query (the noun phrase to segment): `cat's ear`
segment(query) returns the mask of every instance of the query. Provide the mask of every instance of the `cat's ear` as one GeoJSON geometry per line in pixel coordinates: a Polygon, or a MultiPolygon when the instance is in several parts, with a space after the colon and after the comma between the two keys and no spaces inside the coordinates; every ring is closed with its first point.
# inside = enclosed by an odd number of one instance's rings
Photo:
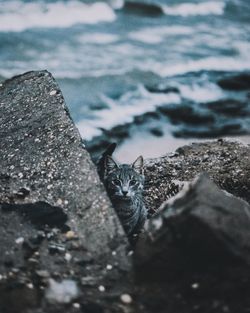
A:
{"type": "Polygon", "coordinates": [[[132,168],[140,174],[143,174],[143,158],[144,157],[140,156],[132,163],[132,168]]]}
{"type": "Polygon", "coordinates": [[[114,161],[112,157],[108,156],[106,156],[105,161],[105,169],[107,173],[108,173],[118,168],[118,166],[116,162],[114,161]]]}

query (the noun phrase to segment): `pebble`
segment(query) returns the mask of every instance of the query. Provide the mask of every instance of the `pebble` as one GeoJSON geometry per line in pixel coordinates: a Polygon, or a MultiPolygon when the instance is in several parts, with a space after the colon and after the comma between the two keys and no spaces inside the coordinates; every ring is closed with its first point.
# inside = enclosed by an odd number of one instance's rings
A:
{"type": "Polygon", "coordinates": [[[24,242],[24,238],[22,237],[20,237],[15,240],[16,244],[22,244],[24,242]]]}
{"type": "Polygon", "coordinates": [[[121,301],[125,304],[131,304],[133,300],[132,301],[132,297],[128,294],[122,294],[120,297],[121,301]]]}
{"type": "Polygon", "coordinates": [[[80,307],[80,304],[78,303],[73,303],[73,307],[77,309],[81,308],[80,307]]]}
{"type": "Polygon", "coordinates": [[[46,270],[37,270],[36,273],[37,275],[43,278],[47,278],[51,276],[50,275],[48,271],[46,270]]]}
{"type": "Polygon", "coordinates": [[[46,291],[45,295],[47,299],[50,303],[69,303],[74,299],[78,297],[79,293],[79,291],[77,285],[75,281],[66,279],[61,281],[62,282],[58,282],[53,279],[49,279],[49,285],[46,291]]]}
{"type": "Polygon", "coordinates": [[[199,284],[197,283],[195,283],[190,286],[194,289],[198,289],[199,288],[199,284]]]}
{"type": "Polygon", "coordinates": [[[33,289],[34,287],[35,286],[31,283],[27,284],[27,286],[29,289],[33,289]]]}
{"type": "Polygon", "coordinates": [[[113,266],[109,264],[106,266],[107,270],[112,270],[113,266]]]}
{"type": "Polygon", "coordinates": [[[73,239],[77,236],[76,235],[75,232],[71,231],[68,231],[65,235],[68,240],[73,239]]]}
{"type": "Polygon", "coordinates": [[[102,285],[101,284],[98,288],[100,292],[104,292],[105,291],[105,287],[102,285]]]}
{"type": "Polygon", "coordinates": [[[72,259],[72,255],[70,253],[66,253],[64,258],[66,258],[64,259],[68,262],[72,259]]]}
{"type": "Polygon", "coordinates": [[[57,205],[62,205],[63,204],[63,200],[59,198],[57,201],[57,205]]]}
{"type": "Polygon", "coordinates": [[[51,96],[56,95],[57,91],[55,90],[51,90],[53,91],[49,91],[51,92],[49,93],[51,96]]]}

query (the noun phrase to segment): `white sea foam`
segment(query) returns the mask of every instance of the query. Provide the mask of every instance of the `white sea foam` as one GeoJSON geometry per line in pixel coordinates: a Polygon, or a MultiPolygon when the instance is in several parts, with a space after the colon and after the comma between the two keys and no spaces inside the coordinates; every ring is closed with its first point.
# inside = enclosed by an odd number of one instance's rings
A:
{"type": "Polygon", "coordinates": [[[0,31],[10,32],[9,31],[17,32],[32,28],[62,28],[71,26],[79,23],[84,24],[95,24],[101,22],[111,22],[115,20],[116,16],[112,8],[107,4],[102,2],[98,2],[91,4],[85,4],[77,0],[65,2],[58,1],[53,3],[35,2],[30,2],[26,3],[16,0],[10,0],[12,1],[0,2],[0,31]]]}
{"type": "Polygon", "coordinates": [[[216,84],[206,81],[205,84],[201,84],[183,85],[177,85],[179,90],[180,90],[182,97],[196,102],[205,102],[214,101],[224,97],[224,93],[223,92],[216,84]]]}
{"type": "Polygon", "coordinates": [[[99,45],[113,43],[119,40],[119,36],[114,34],[102,33],[91,33],[89,34],[84,34],[78,37],[77,40],[81,43],[86,43],[97,44],[99,45]]]}
{"type": "Polygon", "coordinates": [[[239,52],[238,54],[230,57],[222,56],[207,57],[196,60],[191,60],[175,64],[169,64],[168,60],[160,62],[157,62],[153,60],[145,62],[141,65],[139,67],[140,70],[145,69],[149,70],[150,69],[155,73],[163,77],[168,77],[178,75],[182,75],[187,73],[203,71],[241,71],[245,71],[250,70],[250,57],[249,55],[250,43],[244,42],[239,42],[235,41],[232,45],[232,49],[239,52]]]}
{"type": "Polygon", "coordinates": [[[117,9],[115,10],[122,9],[124,5],[124,0],[110,0],[108,1],[112,8],[117,9]]]}
{"type": "Polygon", "coordinates": [[[183,35],[188,35],[192,33],[193,31],[191,27],[179,26],[167,26],[162,27],[145,28],[136,32],[131,33],[128,35],[131,39],[142,42],[150,44],[154,44],[159,43],[163,41],[165,37],[183,35]]]}
{"type": "Polygon", "coordinates": [[[117,102],[105,96],[102,96],[102,100],[108,105],[108,108],[100,111],[97,111],[92,120],[85,119],[76,124],[82,136],[86,140],[91,140],[95,136],[99,136],[102,132],[99,128],[110,129],[117,125],[121,125],[127,123],[132,122],[135,116],[139,116],[146,112],[152,111],[158,106],[165,104],[176,103],[180,103],[181,99],[179,95],[175,93],[163,94],[157,94],[148,92],[143,86],[140,86],[136,92],[132,91],[125,94],[117,102]]]}
{"type": "Polygon", "coordinates": [[[199,15],[224,15],[225,3],[220,1],[219,2],[213,1],[206,1],[208,2],[196,3],[184,3],[177,5],[171,6],[165,5],[163,6],[163,10],[166,15],[183,16],[183,17],[199,15]]]}

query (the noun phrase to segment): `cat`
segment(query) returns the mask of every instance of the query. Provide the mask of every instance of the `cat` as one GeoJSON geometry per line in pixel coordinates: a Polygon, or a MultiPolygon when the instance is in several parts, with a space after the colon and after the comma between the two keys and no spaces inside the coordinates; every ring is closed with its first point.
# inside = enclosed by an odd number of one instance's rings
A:
{"type": "Polygon", "coordinates": [[[135,239],[140,232],[147,218],[148,213],[144,203],[143,194],[144,183],[143,166],[143,157],[139,156],[131,165],[127,164],[120,164],[118,165],[110,155],[106,155],[104,165],[104,184],[108,194],[124,229],[131,243],[135,239]]]}

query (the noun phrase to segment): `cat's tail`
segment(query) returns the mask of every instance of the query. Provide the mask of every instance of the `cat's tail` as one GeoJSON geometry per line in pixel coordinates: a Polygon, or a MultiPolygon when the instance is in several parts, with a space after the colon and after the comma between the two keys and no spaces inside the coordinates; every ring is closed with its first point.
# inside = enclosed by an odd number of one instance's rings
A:
{"type": "Polygon", "coordinates": [[[112,155],[116,148],[117,144],[115,143],[111,143],[107,148],[102,154],[99,158],[97,162],[97,170],[99,175],[102,181],[104,179],[105,169],[105,160],[107,156],[112,156],[112,155]]]}

